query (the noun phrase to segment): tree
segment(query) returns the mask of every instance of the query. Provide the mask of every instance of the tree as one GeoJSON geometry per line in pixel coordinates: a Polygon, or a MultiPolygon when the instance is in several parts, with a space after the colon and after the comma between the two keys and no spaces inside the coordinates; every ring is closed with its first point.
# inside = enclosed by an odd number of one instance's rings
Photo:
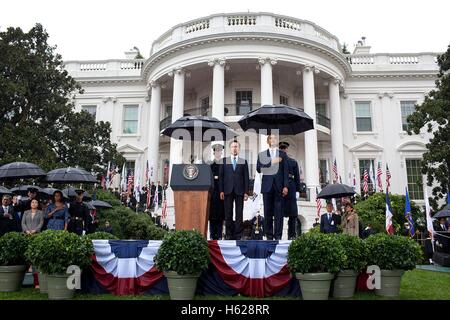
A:
{"type": "Polygon", "coordinates": [[[433,196],[430,200],[430,203],[436,211],[438,206],[437,201],[449,193],[450,181],[450,128],[449,124],[450,118],[450,45],[446,52],[438,57],[439,73],[436,82],[436,89],[429,92],[426,96],[424,102],[420,105],[416,106],[416,111],[407,118],[408,126],[408,134],[418,134],[422,128],[426,126],[426,130],[434,135],[426,145],[428,150],[423,154],[422,165],[422,173],[426,174],[428,187],[436,184],[431,192],[433,196]]]}
{"type": "Polygon", "coordinates": [[[13,161],[26,161],[38,164],[45,170],[68,166],[79,166],[89,171],[100,172],[108,161],[113,160],[119,163],[123,163],[123,157],[117,153],[116,146],[110,142],[111,127],[109,123],[95,121],[87,112],[76,113],[72,101],[73,95],[84,93],[81,87],[64,69],[62,57],[55,52],[56,47],[49,46],[47,33],[40,24],[36,24],[27,34],[20,29],[11,27],[0,34],[0,165],[13,161]]]}

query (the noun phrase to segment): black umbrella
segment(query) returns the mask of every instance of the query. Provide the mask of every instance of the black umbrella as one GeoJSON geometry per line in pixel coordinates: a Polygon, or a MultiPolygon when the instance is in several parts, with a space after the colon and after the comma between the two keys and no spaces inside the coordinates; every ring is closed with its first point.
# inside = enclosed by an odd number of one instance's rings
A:
{"type": "Polygon", "coordinates": [[[103,208],[112,208],[112,205],[111,205],[107,202],[99,200],[94,200],[90,202],[96,209],[103,208]]]}
{"type": "Polygon", "coordinates": [[[298,108],[282,105],[263,105],[263,106],[244,115],[238,122],[242,129],[246,131],[250,129],[254,129],[259,133],[264,130],[262,133],[269,133],[273,130],[277,130],[278,134],[283,135],[293,135],[313,129],[314,127],[312,118],[304,112],[298,108]]]}
{"type": "Polygon", "coordinates": [[[39,193],[41,190],[41,188],[37,186],[33,185],[20,185],[22,186],[14,187],[10,189],[12,193],[19,195],[26,196],[28,195],[28,189],[31,188],[36,188],[38,191],[39,193]]]}
{"type": "Polygon", "coordinates": [[[32,163],[24,162],[11,162],[13,163],[6,164],[0,167],[0,179],[18,179],[35,178],[44,177],[46,174],[40,167],[32,163]]]}
{"type": "Polygon", "coordinates": [[[437,219],[441,218],[450,217],[450,210],[448,209],[444,209],[442,210],[437,212],[433,217],[433,218],[437,218],[437,219]]]}
{"type": "Polygon", "coordinates": [[[318,198],[327,199],[336,198],[349,197],[354,196],[355,192],[352,187],[348,186],[348,185],[336,183],[337,184],[330,184],[323,188],[321,192],[318,194],[318,198]]]}
{"type": "Polygon", "coordinates": [[[53,183],[96,183],[97,179],[93,175],[88,172],[84,170],[79,168],[68,167],[66,168],[62,168],[53,170],[47,173],[46,180],[53,183]]]}
{"type": "Polygon", "coordinates": [[[163,130],[161,133],[175,139],[180,139],[184,131],[183,130],[175,131],[178,129],[184,129],[189,133],[190,139],[186,140],[195,141],[223,141],[232,139],[238,135],[231,127],[217,119],[212,117],[200,116],[185,116],[180,118],[163,130]]]}
{"type": "Polygon", "coordinates": [[[0,194],[12,194],[11,190],[8,189],[2,186],[0,186],[0,194]]]}
{"type": "Polygon", "coordinates": [[[87,206],[89,210],[94,210],[97,208],[91,203],[93,202],[84,202],[87,206]]]}
{"type": "Polygon", "coordinates": [[[67,194],[64,192],[58,189],[52,188],[44,188],[40,190],[39,193],[44,195],[47,196],[53,196],[54,192],[57,191],[61,191],[63,195],[63,199],[64,198],[68,199],[69,198],[67,194]]]}
{"type": "MultiPolygon", "coordinates": [[[[75,198],[77,194],[76,194],[75,190],[78,190],[72,187],[70,187],[62,190],[63,194],[67,195],[70,198],[75,198]]],[[[83,196],[83,201],[88,201],[92,200],[92,198],[90,194],[86,191],[84,191],[83,196]]]]}

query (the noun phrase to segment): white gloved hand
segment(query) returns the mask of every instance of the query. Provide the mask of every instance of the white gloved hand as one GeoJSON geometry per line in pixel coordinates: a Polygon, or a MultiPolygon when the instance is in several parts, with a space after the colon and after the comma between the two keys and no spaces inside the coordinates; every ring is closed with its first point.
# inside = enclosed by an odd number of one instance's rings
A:
{"type": "Polygon", "coordinates": [[[300,197],[300,193],[298,192],[296,192],[296,199],[299,199],[300,197]]]}
{"type": "Polygon", "coordinates": [[[82,232],[83,237],[86,233],[86,231],[84,229],[82,232]]]}

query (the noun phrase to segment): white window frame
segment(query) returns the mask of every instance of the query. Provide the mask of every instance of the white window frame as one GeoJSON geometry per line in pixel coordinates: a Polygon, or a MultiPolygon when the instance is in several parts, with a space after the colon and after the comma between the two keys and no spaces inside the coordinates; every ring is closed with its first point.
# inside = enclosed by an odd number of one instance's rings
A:
{"type": "Polygon", "coordinates": [[[139,137],[140,135],[141,118],[142,116],[141,111],[142,113],[142,105],[141,103],[131,102],[123,102],[121,105],[121,117],[120,132],[120,136],[131,137],[139,137]],[[128,106],[133,106],[131,105],[139,107],[138,108],[137,129],[136,133],[124,133],[124,119],[125,107],[128,106]]]}
{"type": "Polygon", "coordinates": [[[84,104],[80,104],[80,112],[83,111],[83,107],[91,107],[95,106],[96,110],[94,120],[97,121],[97,116],[99,108],[98,104],[94,103],[82,103],[84,104]]]}
{"type": "Polygon", "coordinates": [[[353,129],[354,127],[353,134],[356,135],[372,135],[377,134],[377,132],[375,128],[375,124],[374,111],[373,112],[374,106],[374,100],[372,99],[368,99],[360,98],[362,99],[358,99],[352,100],[352,110],[353,116],[352,114],[353,122],[353,129]],[[357,130],[356,111],[356,104],[359,102],[369,102],[370,104],[370,113],[371,117],[372,131],[359,131],[357,130]]]}

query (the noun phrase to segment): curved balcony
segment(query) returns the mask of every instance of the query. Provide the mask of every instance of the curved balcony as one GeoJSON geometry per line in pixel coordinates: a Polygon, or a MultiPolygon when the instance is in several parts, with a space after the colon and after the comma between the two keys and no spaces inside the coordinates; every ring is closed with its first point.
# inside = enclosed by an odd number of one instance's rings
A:
{"type": "Polygon", "coordinates": [[[221,34],[237,34],[241,33],[268,34],[275,34],[296,37],[316,42],[330,48],[335,51],[342,52],[337,37],[315,24],[308,21],[270,13],[232,13],[230,14],[217,14],[197,19],[177,25],[166,32],[153,42],[151,52],[152,55],[163,49],[172,45],[186,40],[211,36],[221,34]]]}

